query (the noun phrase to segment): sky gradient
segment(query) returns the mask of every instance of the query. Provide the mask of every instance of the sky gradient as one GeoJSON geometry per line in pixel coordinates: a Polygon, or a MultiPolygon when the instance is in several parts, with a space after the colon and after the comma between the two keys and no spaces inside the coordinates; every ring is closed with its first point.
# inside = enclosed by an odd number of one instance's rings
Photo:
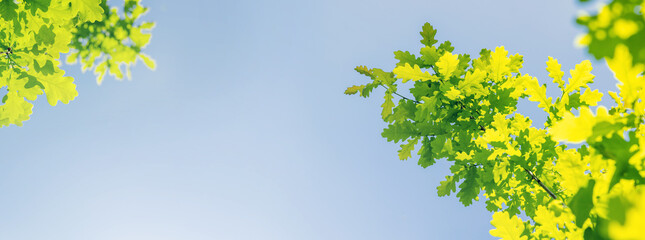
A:
{"type": "MultiPolygon", "coordinates": [[[[491,215],[480,202],[465,208],[454,196],[437,198],[436,187],[449,171],[445,160],[426,170],[416,164],[416,158],[400,162],[397,156],[398,144],[389,143],[379,134],[386,125],[380,118],[383,89],[376,89],[371,99],[343,95],[344,88],[368,81],[352,69],[359,64],[391,70],[395,66],[394,50],[419,52],[420,29],[428,21],[438,30],[437,39],[451,41],[457,53],[467,53],[476,58],[480,49],[504,45],[511,54],[524,54],[524,72],[548,83],[547,95],[555,95],[556,86],[548,80],[545,61],[549,55],[558,58],[567,79],[570,68],[591,56],[572,45],[575,37],[582,31],[574,25],[574,17],[581,7],[573,1],[466,1],[411,0],[389,1],[346,0],[312,1],[283,0],[265,1],[143,1],[151,10],[143,19],[157,22],[146,53],[156,59],[157,69],[151,72],[141,63],[133,68],[132,81],[119,82],[108,76],[98,87],[91,72],[83,73],[78,65],[64,66],[69,76],[75,77],[79,96],[68,105],[49,106],[44,98],[37,99],[32,117],[22,126],[1,128],[0,149],[0,239],[31,240],[249,239],[494,239],[489,235],[491,215]]],[[[597,87],[603,92],[616,89],[614,79],[603,62],[592,61],[597,87]]],[[[520,112],[531,117],[535,126],[542,126],[545,116],[535,103],[520,102],[520,112]]]]}

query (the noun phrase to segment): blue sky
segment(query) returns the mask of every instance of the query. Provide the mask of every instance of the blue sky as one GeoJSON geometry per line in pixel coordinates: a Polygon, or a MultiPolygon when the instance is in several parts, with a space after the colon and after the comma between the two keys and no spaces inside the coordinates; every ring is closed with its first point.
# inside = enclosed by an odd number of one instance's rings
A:
{"type": "MultiPolygon", "coordinates": [[[[399,161],[396,154],[398,144],[389,143],[379,135],[385,124],[380,120],[381,88],[369,99],[343,95],[344,88],[368,80],[352,70],[357,65],[392,69],[395,63],[392,52],[399,50],[418,52],[421,26],[428,21],[438,29],[437,39],[451,41],[457,52],[477,56],[480,49],[504,45],[509,52],[524,54],[524,71],[548,83],[545,61],[549,55],[559,59],[567,78],[569,69],[589,56],[572,44],[580,30],[573,23],[579,8],[574,1],[466,1],[405,0],[395,1],[340,0],[320,1],[277,0],[273,1],[142,1],[152,9],[144,18],[157,23],[151,43],[145,51],[157,60],[157,71],[150,71],[141,63],[133,69],[133,81],[118,82],[109,77],[98,87],[91,73],[82,73],[77,65],[64,67],[76,79],[79,96],[68,105],[49,106],[44,98],[37,100],[33,116],[21,127],[1,128],[0,189],[0,239],[107,240],[156,239],[490,239],[490,215],[481,202],[464,208],[454,196],[438,198],[435,188],[448,172],[445,160],[428,169],[420,168],[414,160],[399,161]]],[[[603,92],[615,89],[615,81],[604,63],[593,61],[597,87],[603,92]]],[[[521,102],[519,111],[543,123],[537,104],[521,102]]],[[[551,83],[548,90],[554,95],[556,90],[551,83]]]]}

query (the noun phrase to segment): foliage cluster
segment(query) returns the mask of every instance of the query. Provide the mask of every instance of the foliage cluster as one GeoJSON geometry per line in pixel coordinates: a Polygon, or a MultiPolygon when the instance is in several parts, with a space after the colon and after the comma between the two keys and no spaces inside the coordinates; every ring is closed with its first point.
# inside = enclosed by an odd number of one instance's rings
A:
{"type": "Polygon", "coordinates": [[[45,94],[49,104],[55,106],[58,102],[67,103],[78,95],[73,78],[65,75],[65,71],[60,68],[61,54],[71,52],[67,58],[67,63],[73,63],[80,59],[83,69],[94,69],[99,84],[107,71],[119,79],[123,78],[123,67],[125,66],[126,76],[130,77],[130,67],[139,57],[150,69],[155,67],[154,61],[140,51],[151,40],[149,31],[155,24],[138,20],[148,9],[140,5],[139,0],[125,0],[121,16],[116,8],[110,9],[105,0],[0,0],[0,50],[3,58],[0,62],[0,89],[6,89],[0,108],[0,126],[16,125],[21,126],[23,122],[29,119],[32,113],[33,103],[39,95],[45,94]]]}
{"type": "Polygon", "coordinates": [[[579,40],[585,46],[593,56],[605,59],[618,80],[619,93],[607,92],[617,105],[608,108],[597,105],[604,93],[588,88],[594,80],[590,61],[584,60],[571,69],[567,80],[556,58],[548,57],[546,68],[552,81],[561,91],[556,100],[546,95],[546,84],[527,74],[521,74],[523,59],[519,54],[510,55],[503,46],[493,50],[483,49],[475,59],[466,54],[456,54],[449,40],[437,45],[436,30],[427,22],[421,32],[423,46],[418,55],[405,51],[393,52],[398,62],[392,72],[361,66],[354,69],[372,80],[366,84],[349,87],[344,93],[367,97],[378,85],[386,88],[381,117],[388,125],[381,134],[386,140],[402,144],[398,154],[401,161],[410,158],[413,150],[418,147],[419,165],[425,168],[444,158],[452,163],[451,172],[437,188],[438,196],[455,194],[466,207],[483,193],[487,209],[493,213],[491,235],[507,239],[645,239],[645,81],[643,74],[645,67],[645,3],[641,0],[616,0],[601,8],[598,14],[580,16],[577,21],[589,31],[579,40]],[[524,98],[535,103],[548,115],[543,127],[534,127],[530,119],[516,112],[518,100],[524,98]],[[399,84],[411,83],[409,98],[397,92],[399,84]],[[525,222],[518,216],[521,212],[530,218],[525,222]],[[570,147],[566,143],[583,143],[570,147]]]}

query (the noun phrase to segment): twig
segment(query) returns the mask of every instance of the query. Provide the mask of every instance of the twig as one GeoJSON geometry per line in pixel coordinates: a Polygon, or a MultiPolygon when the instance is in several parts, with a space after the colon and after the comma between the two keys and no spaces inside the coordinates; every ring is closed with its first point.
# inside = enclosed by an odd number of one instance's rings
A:
{"type": "Polygon", "coordinates": [[[531,171],[525,168],[523,168],[531,177],[532,179],[536,180],[539,185],[554,199],[557,199],[556,195],[547,187],[542,183],[540,179],[535,176],[531,171]]]}
{"type": "MultiPolygon", "coordinates": [[[[523,168],[531,177],[534,180],[548,193],[551,198],[556,199],[557,199],[557,196],[545,185],[542,182],[538,177],[529,170],[523,167],[523,168]]],[[[418,104],[421,102],[419,102],[406,97],[399,94],[395,91],[393,91],[394,94],[404,99],[412,101],[418,104]]],[[[463,102],[459,101],[460,106],[463,110],[465,106],[463,102]]],[[[480,130],[484,131],[487,129],[479,124],[480,130]]],[[[389,90],[387,87],[382,84],[379,85],[383,87],[387,90],[389,90]]],[[[482,115],[478,110],[474,111],[481,116],[482,115]]],[[[471,119],[473,119],[474,121],[474,119],[471,115],[471,119]]]]}
{"type": "MultiPolygon", "coordinates": [[[[531,177],[534,180],[548,193],[551,198],[556,199],[557,199],[557,196],[545,185],[542,182],[537,176],[529,170],[523,167],[522,167],[531,177]]],[[[485,129],[483,126],[479,125],[479,126],[482,131],[485,131],[485,129]]],[[[478,113],[479,115],[479,112],[478,113]]]]}
{"type": "MultiPolygon", "coordinates": [[[[420,102],[406,97],[399,94],[395,91],[393,91],[393,95],[394,94],[404,99],[412,101],[417,104],[420,104],[420,102]]],[[[382,84],[379,85],[383,87],[387,90],[390,90],[387,87],[382,84]]]]}

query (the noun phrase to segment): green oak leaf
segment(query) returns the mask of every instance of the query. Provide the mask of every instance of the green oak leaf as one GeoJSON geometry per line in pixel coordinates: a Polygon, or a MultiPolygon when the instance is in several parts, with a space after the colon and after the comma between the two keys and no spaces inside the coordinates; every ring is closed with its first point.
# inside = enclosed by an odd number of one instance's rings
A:
{"type": "Polygon", "coordinates": [[[381,106],[383,109],[381,114],[383,119],[386,119],[392,112],[392,110],[395,106],[393,100],[392,102],[393,97],[391,92],[387,91],[385,95],[384,96],[385,101],[384,102],[381,106]]]}
{"type": "Polygon", "coordinates": [[[388,122],[398,122],[403,121],[414,118],[416,110],[416,105],[413,101],[404,99],[400,99],[399,103],[393,110],[393,114],[389,115],[387,119],[385,120],[388,122]]]}
{"type": "Polygon", "coordinates": [[[431,46],[438,42],[436,41],[434,37],[435,37],[437,30],[435,30],[431,24],[427,23],[425,23],[422,28],[422,30],[420,33],[423,39],[420,42],[426,46],[431,46]]]}
{"type": "Polygon", "coordinates": [[[25,9],[29,9],[30,10],[32,15],[36,15],[36,11],[39,10],[40,10],[43,12],[47,12],[49,8],[51,0],[25,0],[26,6],[25,4],[25,9]]]}
{"type": "Polygon", "coordinates": [[[102,21],[104,12],[103,9],[100,5],[100,0],[68,0],[69,4],[70,2],[71,9],[74,14],[78,14],[79,20],[82,22],[89,22],[102,21]]]}
{"type": "Polygon", "coordinates": [[[445,196],[450,195],[451,192],[455,192],[456,190],[456,183],[459,179],[454,176],[448,175],[450,176],[445,176],[446,180],[440,182],[439,187],[438,185],[437,190],[438,196],[445,196]]]}
{"type": "Polygon", "coordinates": [[[436,47],[432,46],[426,46],[422,48],[421,47],[420,54],[421,54],[420,59],[427,65],[431,66],[435,64],[439,59],[441,55],[436,47]]]}
{"type": "Polygon", "coordinates": [[[436,162],[434,158],[430,140],[428,137],[424,137],[422,141],[422,145],[418,152],[419,158],[418,165],[419,165],[424,168],[426,168],[436,163],[436,162]]]}
{"type": "Polygon", "coordinates": [[[401,149],[398,151],[398,155],[400,160],[405,160],[411,157],[411,153],[414,149],[414,146],[418,143],[419,137],[414,137],[416,138],[409,139],[407,143],[401,145],[401,149]]]}
{"type": "Polygon", "coordinates": [[[76,90],[76,86],[73,82],[73,77],[67,77],[61,76],[65,73],[61,71],[61,73],[59,74],[47,76],[40,78],[40,81],[44,87],[44,91],[46,95],[48,103],[53,106],[56,106],[58,101],[59,101],[65,104],[74,99],[79,94],[76,90]]]}
{"type": "Polygon", "coordinates": [[[6,20],[7,21],[11,21],[17,18],[18,16],[16,9],[18,9],[18,5],[12,0],[0,0],[0,17],[6,20]]]}
{"type": "Polygon", "coordinates": [[[409,51],[402,52],[404,51],[396,51],[394,52],[395,58],[396,59],[400,61],[395,65],[398,66],[404,66],[406,63],[413,66],[416,65],[421,65],[422,62],[418,61],[418,60],[415,55],[408,52],[409,51]]]}
{"type": "Polygon", "coordinates": [[[344,93],[348,95],[352,95],[357,93],[366,87],[364,86],[366,85],[361,85],[357,86],[355,85],[351,87],[348,87],[344,93]]]}
{"type": "Polygon", "coordinates": [[[458,197],[460,202],[464,203],[464,206],[468,206],[472,204],[472,200],[477,200],[478,196],[480,192],[480,186],[477,180],[478,176],[477,169],[472,167],[467,171],[466,177],[465,175],[464,180],[459,186],[460,190],[456,196],[458,197]]]}
{"type": "Polygon", "coordinates": [[[578,227],[582,227],[586,219],[589,218],[589,213],[593,206],[593,189],[596,181],[592,179],[588,181],[587,186],[581,188],[573,197],[568,204],[576,218],[575,222],[578,227]]]}
{"type": "Polygon", "coordinates": [[[381,135],[389,141],[393,141],[396,143],[400,141],[404,140],[412,136],[417,136],[417,131],[414,125],[409,121],[404,121],[402,122],[396,122],[392,124],[388,125],[388,127],[384,129],[381,135]]]}

